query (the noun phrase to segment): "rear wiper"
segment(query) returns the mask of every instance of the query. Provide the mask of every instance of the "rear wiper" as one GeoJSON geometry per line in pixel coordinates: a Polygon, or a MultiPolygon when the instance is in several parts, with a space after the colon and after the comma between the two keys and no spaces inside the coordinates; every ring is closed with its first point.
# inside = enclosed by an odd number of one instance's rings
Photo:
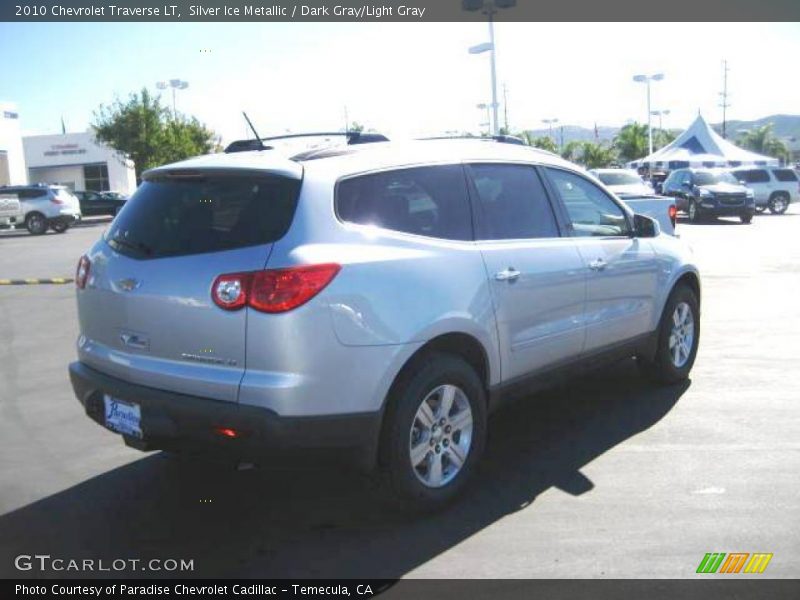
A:
{"type": "Polygon", "coordinates": [[[142,242],[133,242],[123,239],[115,238],[111,238],[110,241],[121,246],[135,250],[143,253],[147,255],[151,255],[153,251],[151,247],[146,244],[142,242]]]}

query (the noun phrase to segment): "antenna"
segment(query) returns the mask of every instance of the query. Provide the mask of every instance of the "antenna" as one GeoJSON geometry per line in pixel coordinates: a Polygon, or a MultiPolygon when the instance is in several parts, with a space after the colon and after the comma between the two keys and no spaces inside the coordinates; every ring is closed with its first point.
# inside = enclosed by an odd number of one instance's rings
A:
{"type": "Polygon", "coordinates": [[[263,142],[249,118],[245,111],[241,111],[243,115],[254,135],[259,144],[263,146],[263,142]]]}
{"type": "Polygon", "coordinates": [[[722,137],[726,139],[726,109],[732,105],[728,101],[727,78],[729,69],[727,60],[723,60],[723,90],[720,94],[721,98],[721,104],[719,105],[722,109],[722,137]]]}

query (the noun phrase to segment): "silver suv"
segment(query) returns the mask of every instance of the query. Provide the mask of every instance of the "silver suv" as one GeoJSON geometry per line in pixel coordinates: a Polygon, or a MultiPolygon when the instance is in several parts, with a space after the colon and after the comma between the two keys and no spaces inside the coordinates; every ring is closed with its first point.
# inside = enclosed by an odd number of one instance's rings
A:
{"type": "Polygon", "coordinates": [[[268,149],[205,156],[147,171],[143,183],[103,236],[79,262],[76,277],[79,318],[78,361],[69,366],[72,386],[89,416],[141,450],[203,448],[247,458],[268,451],[307,449],[346,451],[364,466],[382,468],[398,494],[414,506],[430,508],[443,504],[463,487],[484,450],[488,414],[505,399],[522,394],[556,374],[570,375],[609,360],[635,356],[647,374],[667,384],[687,377],[694,361],[700,333],[700,280],[688,248],[677,238],[660,234],[657,222],[631,213],[614,195],[571,163],[532,148],[492,141],[439,140],[351,145],[312,151],[289,157],[268,149]]]}

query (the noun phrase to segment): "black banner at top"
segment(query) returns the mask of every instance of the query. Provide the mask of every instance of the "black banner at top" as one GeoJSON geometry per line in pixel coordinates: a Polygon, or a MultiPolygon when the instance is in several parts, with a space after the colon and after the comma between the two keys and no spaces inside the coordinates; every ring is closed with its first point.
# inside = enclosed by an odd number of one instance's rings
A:
{"type": "Polygon", "coordinates": [[[406,0],[305,0],[300,2],[279,0],[273,2],[254,0],[3,0],[0,4],[0,21],[19,22],[159,22],[238,22],[378,22],[383,21],[406,22],[444,22],[485,20],[489,12],[496,21],[601,21],[800,21],[800,0],[672,0],[660,2],[650,2],[643,0],[406,0]]]}

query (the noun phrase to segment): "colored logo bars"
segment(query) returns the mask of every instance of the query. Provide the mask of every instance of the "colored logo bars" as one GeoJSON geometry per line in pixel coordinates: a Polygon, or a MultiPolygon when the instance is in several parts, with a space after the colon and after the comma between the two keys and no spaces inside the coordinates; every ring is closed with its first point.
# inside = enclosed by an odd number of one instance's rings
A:
{"type": "Polygon", "coordinates": [[[696,572],[705,574],[714,573],[724,574],[747,573],[763,573],[774,555],[771,553],[728,553],[706,553],[697,568],[696,572]]]}

